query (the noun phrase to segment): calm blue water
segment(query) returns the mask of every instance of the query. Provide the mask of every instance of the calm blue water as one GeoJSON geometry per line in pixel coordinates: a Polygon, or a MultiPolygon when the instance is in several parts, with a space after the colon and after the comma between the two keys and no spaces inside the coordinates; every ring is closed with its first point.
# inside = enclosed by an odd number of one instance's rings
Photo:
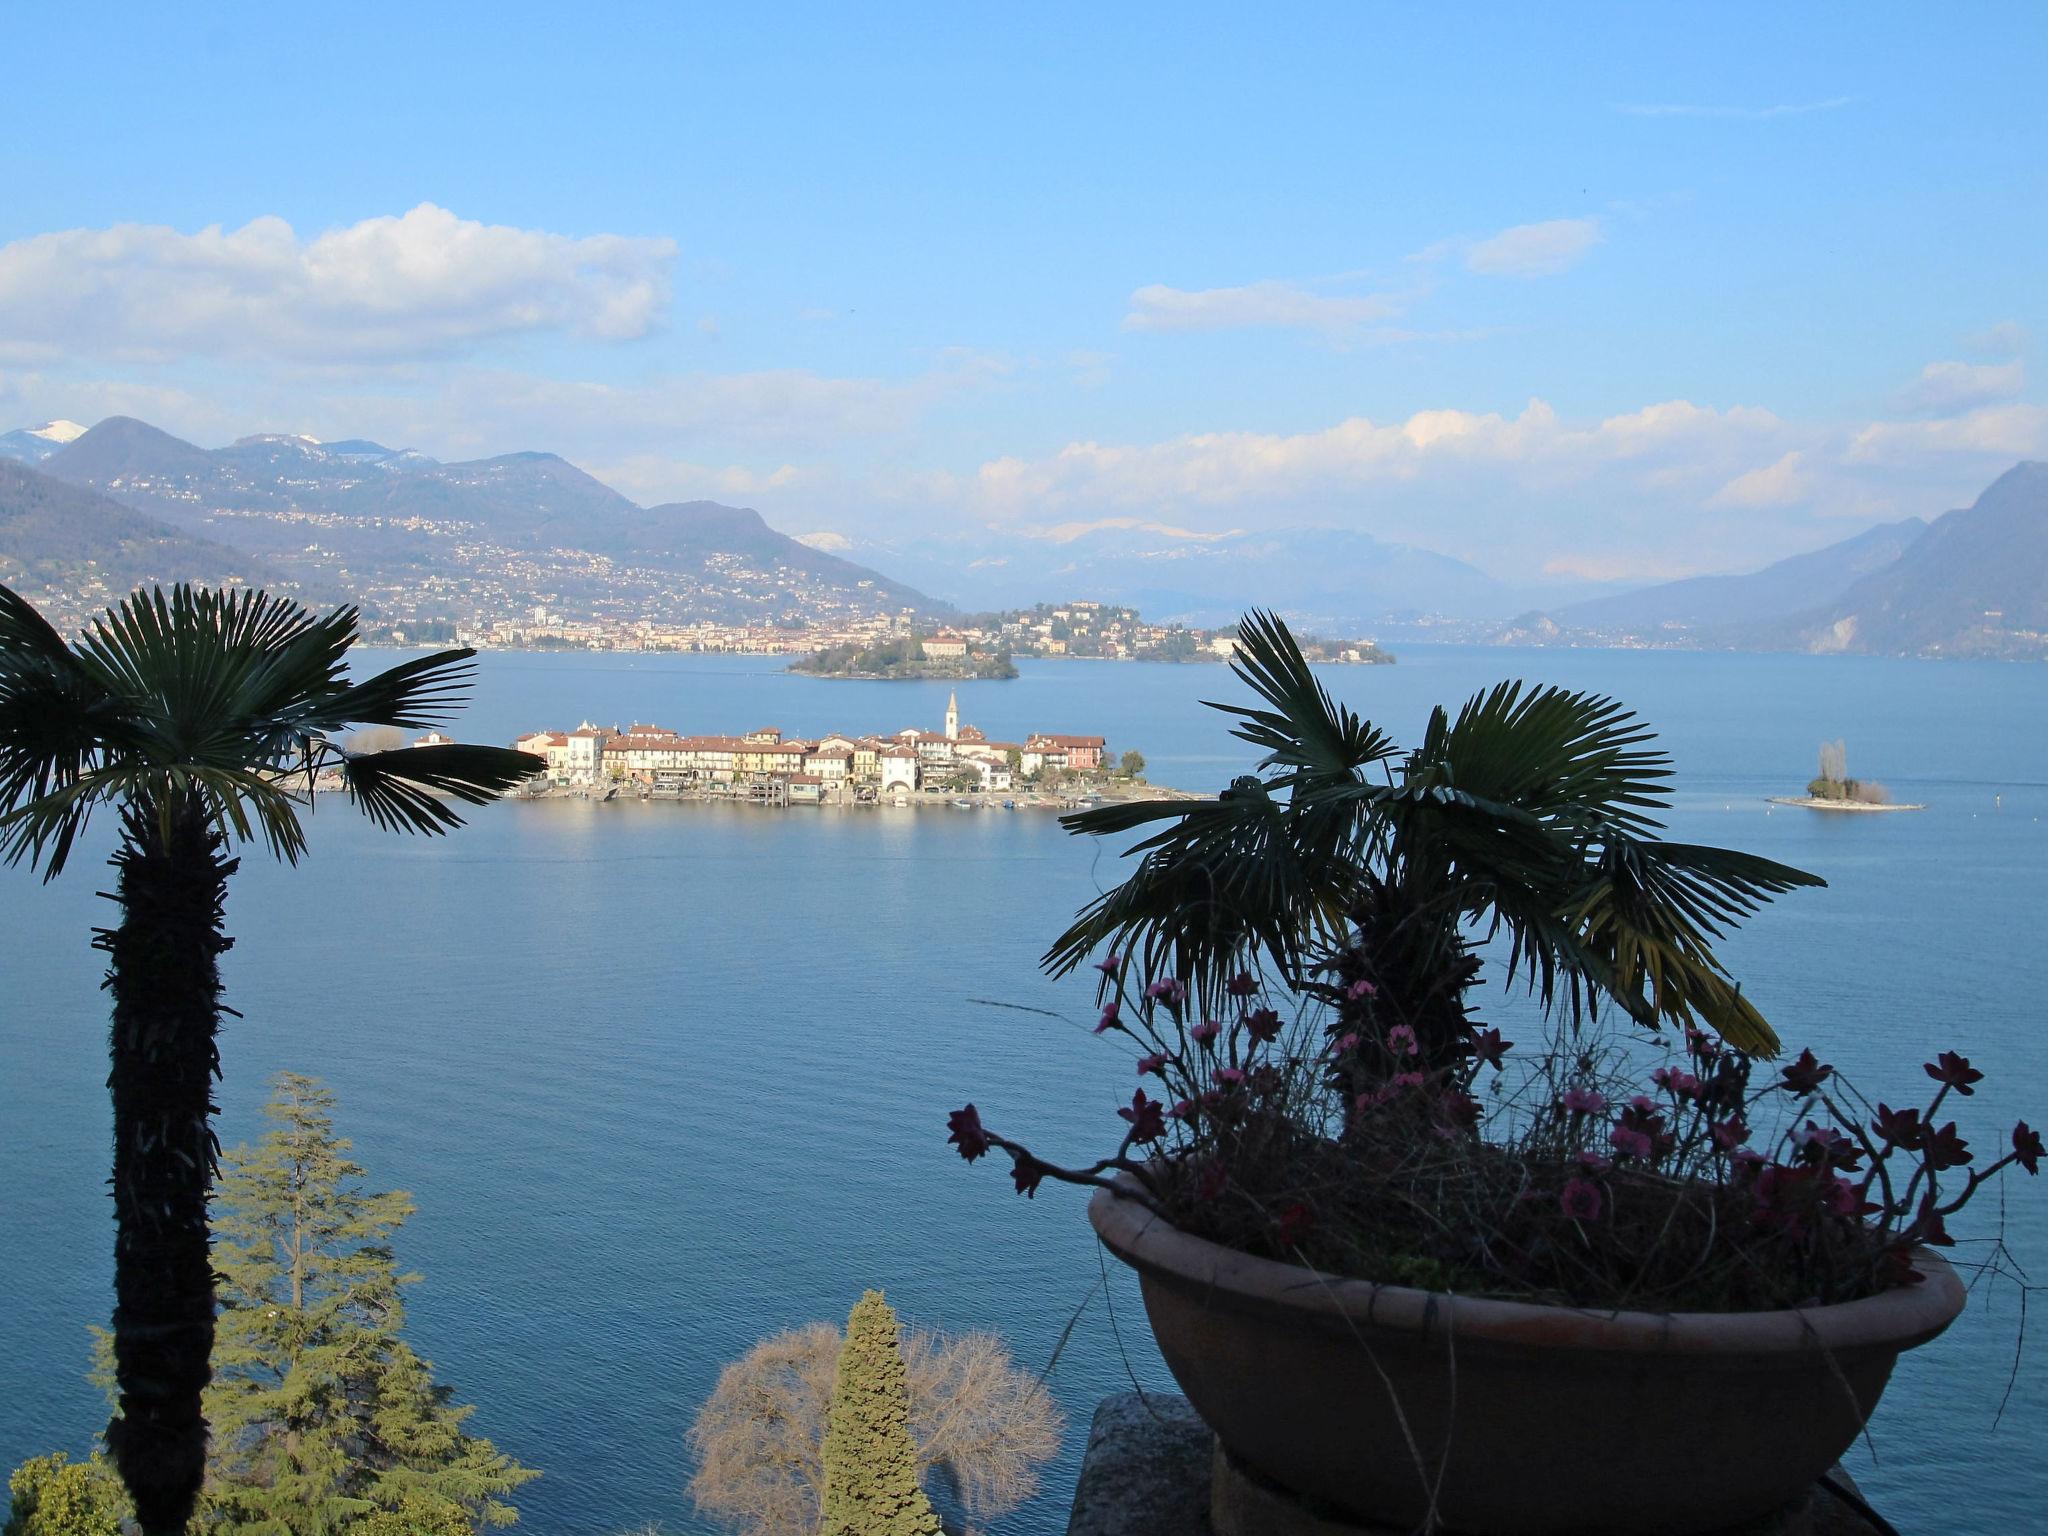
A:
{"type": "MultiPolygon", "coordinates": [[[[1088,1013],[1086,987],[1039,979],[1035,956],[1116,863],[1036,813],[735,811],[671,805],[504,805],[446,842],[381,838],[334,801],[315,820],[312,857],[296,872],[249,859],[231,904],[230,1000],[247,1015],[226,1036],[225,1140],[255,1136],[267,1076],[285,1067],[325,1077],[374,1182],[416,1194],[400,1257],[426,1278],[413,1292],[411,1333],[501,1446],[547,1474],[519,1497],[527,1531],[595,1536],[649,1520],[691,1532],[684,1431],[721,1365],[769,1331],[843,1312],[871,1284],[920,1323],[1000,1330],[1036,1366],[1086,1303],[1052,1382],[1072,1421],[1043,1496],[1001,1529],[1060,1532],[1091,1405],[1130,1380],[1166,1384],[1129,1283],[1113,1270],[1107,1307],[1079,1193],[1051,1189],[1027,1204],[990,1164],[965,1169],[942,1142],[945,1111],[973,1097],[992,1121],[1078,1160],[1111,1141],[1130,1067],[1083,1028],[981,1005],[984,998],[1088,1013]]],[[[1960,1047],[1990,1074],[1967,1111],[1989,1147],[2019,1115],[2048,1121],[2048,668],[1781,657],[1445,649],[1407,648],[1396,667],[1327,671],[1342,696],[1412,740],[1430,705],[1511,674],[1612,691],[1658,724],[1681,769],[1673,835],[1749,848],[1823,873],[1832,888],[1786,900],[1726,951],[1787,1038],[1811,1041],[1873,1090],[1916,1095],[1927,1054],[1960,1047]],[[1929,811],[1855,820],[1766,807],[1761,797],[1803,785],[1822,737],[1847,737],[1852,767],[1929,811]]],[[[86,1449],[105,1412],[84,1378],[88,1326],[109,1311],[103,1001],[88,932],[107,917],[104,869],[84,858],[54,886],[0,873],[0,1469],[48,1448],[86,1449]]],[[[1901,1369],[1855,1472],[1899,1528],[1968,1535],[2028,1528],[2048,1498],[2048,1354],[2037,1319],[2003,1423],[1992,1424],[2014,1357],[2018,1308],[1998,1293],[1901,1369]]],[[[938,722],[946,686],[795,679],[753,659],[490,656],[464,734],[501,741],[528,727],[649,719],[687,730],[881,728],[938,722]]],[[[1004,739],[1031,728],[1098,732],[1147,754],[1156,781],[1211,790],[1245,762],[1200,701],[1235,689],[1222,669],[1027,662],[1020,680],[962,688],[962,716],[1004,739]]],[[[2022,1178],[2008,1185],[2007,1238],[2048,1272],[2048,1188],[2022,1178]]],[[[1999,1220],[1988,1200],[1971,1226],[1981,1236],[1999,1220]]]]}

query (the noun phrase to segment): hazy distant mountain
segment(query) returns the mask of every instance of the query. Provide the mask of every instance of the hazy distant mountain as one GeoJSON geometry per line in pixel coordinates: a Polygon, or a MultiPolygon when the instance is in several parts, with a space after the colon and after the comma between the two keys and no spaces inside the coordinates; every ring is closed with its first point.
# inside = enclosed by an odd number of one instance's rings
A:
{"type": "Polygon", "coordinates": [[[280,433],[246,437],[222,449],[205,450],[131,418],[112,418],[84,433],[43,462],[47,474],[106,493],[181,528],[230,541],[263,556],[307,589],[349,592],[385,618],[505,617],[539,607],[592,617],[782,623],[815,621],[906,608],[935,613],[945,608],[911,587],[774,531],[753,511],[700,502],[643,508],[551,453],[525,452],[454,464],[357,438],[331,444],[280,433]]]}
{"type": "Polygon", "coordinates": [[[1801,621],[1757,637],[1764,640],[1787,639],[1804,650],[1886,654],[2048,657],[2048,463],[2023,462],[2000,477],[1968,508],[1942,514],[1894,562],[1855,581],[1840,596],[1801,621]]]}
{"type": "Polygon", "coordinates": [[[1550,615],[1561,628],[1643,637],[1682,633],[1710,640],[1714,632],[1772,623],[1810,612],[1818,600],[1844,592],[1855,579],[1891,564],[1928,529],[1924,519],[1913,518],[1874,527],[1820,550],[1782,560],[1755,573],[1689,578],[1557,608],[1550,615]]]}
{"type": "Polygon", "coordinates": [[[1746,575],[1690,579],[1551,610],[1525,613],[1490,636],[1499,644],[1636,643],[1707,648],[1943,656],[2048,658],[2048,463],[2022,463],[1999,478],[1970,508],[1946,513],[1929,525],[1916,518],[1878,526],[1828,547],[1746,575]]]}
{"type": "Polygon", "coordinates": [[[1310,527],[1204,536],[1144,524],[1124,527],[1105,525],[1056,539],[976,529],[947,537],[852,543],[851,551],[971,610],[1003,609],[1059,597],[1086,597],[1138,607],[1148,619],[1214,626],[1237,618],[1249,602],[1271,603],[1300,625],[1328,632],[1370,633],[1426,618],[1490,621],[1534,602],[1567,600],[1586,594],[1586,584],[1530,590],[1509,587],[1464,561],[1350,530],[1310,527]]]}
{"type": "Polygon", "coordinates": [[[263,568],[244,553],[180,530],[90,490],[61,482],[17,462],[0,461],[0,582],[13,587],[65,626],[140,586],[186,581],[218,584],[233,579],[260,580],[263,568]]]}
{"type": "Polygon", "coordinates": [[[54,420],[37,427],[19,429],[0,435],[0,458],[32,464],[39,464],[86,431],[83,426],[64,420],[54,420]]]}

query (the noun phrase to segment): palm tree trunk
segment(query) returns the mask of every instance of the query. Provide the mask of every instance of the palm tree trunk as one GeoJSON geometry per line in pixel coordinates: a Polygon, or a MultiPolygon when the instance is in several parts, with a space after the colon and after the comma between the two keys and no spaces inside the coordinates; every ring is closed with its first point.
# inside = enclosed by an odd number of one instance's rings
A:
{"type": "Polygon", "coordinates": [[[166,829],[153,806],[135,806],[124,815],[124,842],[114,858],[120,925],[96,934],[95,944],[111,957],[106,985],[113,998],[109,1083],[114,1113],[113,1191],[117,1226],[113,1336],[119,1407],[106,1438],[146,1536],[175,1536],[185,1530],[203,1479],[208,1438],[201,1397],[209,1379],[215,1308],[207,1209],[216,1162],[211,1085],[218,1074],[217,1026],[222,1008],[218,956],[234,942],[223,933],[226,881],[238,862],[225,856],[225,840],[194,799],[175,808],[166,829]]]}

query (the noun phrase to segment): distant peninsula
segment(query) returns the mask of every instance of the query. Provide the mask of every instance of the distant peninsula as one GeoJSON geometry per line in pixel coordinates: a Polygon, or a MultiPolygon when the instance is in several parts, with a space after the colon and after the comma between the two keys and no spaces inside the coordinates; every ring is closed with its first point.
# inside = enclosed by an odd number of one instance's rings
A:
{"type": "Polygon", "coordinates": [[[913,634],[871,642],[831,646],[797,657],[786,670],[809,676],[866,680],[1010,680],[1020,675],[1008,651],[976,647],[959,635],[944,631],[923,639],[913,634]]]}

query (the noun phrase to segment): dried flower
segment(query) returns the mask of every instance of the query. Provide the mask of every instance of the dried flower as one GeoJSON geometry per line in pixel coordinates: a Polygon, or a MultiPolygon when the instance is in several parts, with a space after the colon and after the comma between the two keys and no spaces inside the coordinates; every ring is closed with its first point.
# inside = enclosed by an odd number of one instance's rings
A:
{"type": "Polygon", "coordinates": [[[1924,1070],[1929,1077],[1962,1095],[1969,1096],[1974,1094],[1973,1084],[1982,1080],[1984,1074],[1971,1066],[1968,1059],[1953,1051],[1942,1052],[1936,1062],[1924,1064],[1924,1070]]]}
{"type": "Polygon", "coordinates": [[[1818,1091],[1820,1085],[1833,1075],[1833,1066],[1818,1062],[1810,1048],[1802,1050],[1801,1054],[1792,1064],[1780,1069],[1786,1090],[1800,1096],[1810,1095],[1818,1091]]]}
{"type": "Polygon", "coordinates": [[[1277,1036],[1281,1023],[1279,1014],[1273,1008],[1261,1008],[1246,1015],[1244,1022],[1247,1032],[1253,1040],[1262,1043],[1270,1042],[1277,1036]]]}
{"type": "Polygon", "coordinates": [[[1924,1143],[1926,1128],[1922,1122],[1920,1110],[1913,1108],[1894,1110],[1881,1101],[1870,1127],[1886,1145],[1908,1151],[1918,1150],[1924,1143]]]}
{"type": "Polygon", "coordinates": [[[2031,1129],[2024,1120],[2016,1125],[2011,1137],[2014,1158],[2029,1175],[2038,1175],[2041,1161],[2044,1155],[2043,1139],[2040,1132],[2031,1129]]]}
{"type": "Polygon", "coordinates": [[[1131,1129],[1129,1135],[1133,1144],[1144,1145],[1160,1139],[1165,1133],[1164,1113],[1162,1103],[1149,1099],[1142,1088],[1135,1092],[1130,1106],[1119,1110],[1118,1115],[1129,1122],[1131,1129]]]}
{"type": "Polygon", "coordinates": [[[1016,1193],[1022,1194],[1033,1199],[1048,1170],[1045,1165],[1027,1154],[1018,1154],[1014,1159],[1011,1174],[1016,1193]]]}
{"type": "Polygon", "coordinates": [[[963,1159],[970,1163],[989,1151],[993,1142],[982,1126],[975,1104],[971,1103],[948,1115],[949,1143],[957,1146],[963,1159]]]}
{"type": "Polygon", "coordinates": [[[1467,1044],[1467,1049],[1479,1063],[1492,1066],[1496,1071],[1502,1070],[1505,1053],[1513,1049],[1513,1044],[1505,1039],[1498,1028],[1472,1029],[1467,1044]]]}
{"type": "Polygon", "coordinates": [[[1226,982],[1226,991],[1231,997],[1241,998],[1251,996],[1258,991],[1258,981],[1248,972],[1239,972],[1226,982]]]}

